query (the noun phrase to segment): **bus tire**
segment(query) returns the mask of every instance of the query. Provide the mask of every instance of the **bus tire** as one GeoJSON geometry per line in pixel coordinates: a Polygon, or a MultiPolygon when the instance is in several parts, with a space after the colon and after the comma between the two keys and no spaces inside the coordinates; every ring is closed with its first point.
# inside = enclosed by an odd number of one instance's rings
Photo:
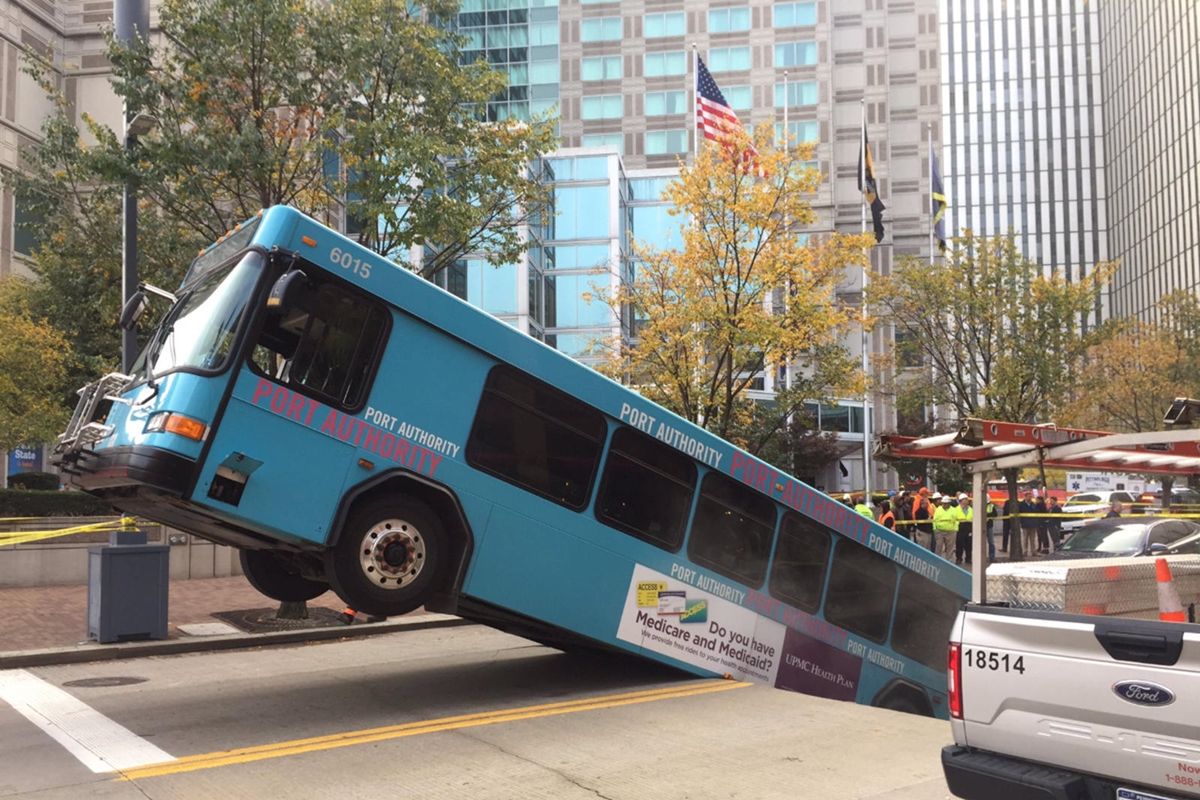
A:
{"type": "Polygon", "coordinates": [[[312,600],[327,592],[330,588],[327,583],[307,578],[297,572],[288,569],[286,561],[273,551],[263,550],[241,549],[240,556],[242,570],[248,582],[258,591],[269,598],[283,602],[295,602],[312,600]]]}
{"type": "Polygon", "coordinates": [[[325,571],[333,589],[346,604],[357,611],[376,616],[396,616],[411,612],[424,604],[438,584],[441,571],[448,558],[449,539],[441,520],[429,507],[414,498],[402,497],[378,497],[353,510],[347,520],[336,545],[325,551],[325,571]]]}

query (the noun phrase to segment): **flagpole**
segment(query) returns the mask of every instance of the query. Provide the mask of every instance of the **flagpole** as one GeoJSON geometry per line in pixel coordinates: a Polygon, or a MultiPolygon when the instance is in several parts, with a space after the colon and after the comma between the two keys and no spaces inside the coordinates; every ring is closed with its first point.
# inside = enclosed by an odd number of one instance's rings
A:
{"type": "MultiPolygon", "coordinates": [[[[863,486],[865,502],[870,506],[871,477],[870,456],[870,413],[868,405],[868,388],[865,383],[863,397],[863,486]]],[[[866,294],[868,275],[868,268],[866,260],[862,270],[861,322],[862,368],[865,382],[869,373],[868,358],[868,333],[866,324],[867,312],[866,294]]],[[[861,115],[862,119],[860,129],[860,179],[863,189],[867,186],[866,160],[867,162],[866,136],[865,98],[860,101],[861,115]]],[[[866,235],[866,195],[865,190],[862,194],[861,221],[861,232],[866,235]]],[[[871,253],[869,249],[867,262],[871,253]]]]}
{"type": "Polygon", "coordinates": [[[789,75],[787,70],[784,71],[784,89],[783,132],[783,138],[785,155],[789,149],[788,115],[789,107],[789,100],[788,96],[789,82],[789,75]]]}
{"type": "Polygon", "coordinates": [[[694,146],[691,153],[692,159],[692,164],[695,164],[695,160],[699,147],[699,129],[700,121],[699,117],[698,92],[698,83],[699,79],[698,66],[698,53],[696,44],[693,43],[692,51],[693,55],[693,64],[691,84],[693,125],[691,126],[691,135],[694,146]]]}

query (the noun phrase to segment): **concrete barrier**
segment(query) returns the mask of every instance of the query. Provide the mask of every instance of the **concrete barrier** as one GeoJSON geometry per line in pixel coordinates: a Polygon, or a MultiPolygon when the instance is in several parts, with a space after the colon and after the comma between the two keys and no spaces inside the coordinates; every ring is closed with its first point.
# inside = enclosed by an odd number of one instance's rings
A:
{"type": "MultiPolygon", "coordinates": [[[[109,535],[105,532],[76,534],[38,542],[0,547],[0,588],[58,585],[86,585],[88,576],[88,547],[108,543],[109,535]]],[[[170,544],[170,580],[222,577],[242,574],[237,549],[211,543],[188,534],[156,524],[142,525],[150,544],[170,544]]],[[[54,530],[112,520],[108,517],[51,517],[3,524],[2,531],[29,531],[54,530]]]]}

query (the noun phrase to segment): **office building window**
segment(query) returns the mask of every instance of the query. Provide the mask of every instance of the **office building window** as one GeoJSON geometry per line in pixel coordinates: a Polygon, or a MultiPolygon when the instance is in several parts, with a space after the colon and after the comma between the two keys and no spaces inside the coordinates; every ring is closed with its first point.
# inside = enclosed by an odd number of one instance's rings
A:
{"type": "Polygon", "coordinates": [[[607,145],[616,147],[619,153],[623,154],[623,135],[619,133],[611,134],[586,134],[582,136],[581,142],[582,146],[603,146],[607,145]]]}
{"type": "MultiPolygon", "coordinates": [[[[818,101],[818,90],[816,81],[796,81],[787,83],[787,106],[794,106],[815,105],[818,101]]],[[[784,97],[785,85],[778,82],[775,86],[775,106],[781,108],[784,104],[784,97]]]]}
{"type": "Polygon", "coordinates": [[[673,114],[682,114],[687,112],[687,93],[683,91],[669,91],[665,92],[650,92],[645,95],[645,116],[657,116],[673,114]]]}
{"type": "Polygon", "coordinates": [[[729,48],[719,48],[711,49],[708,54],[708,67],[711,72],[717,72],[750,69],[751,59],[749,47],[733,47],[729,48]]]}
{"type": "Polygon", "coordinates": [[[605,56],[603,57],[590,57],[581,59],[581,79],[585,81],[608,80],[620,79],[622,77],[621,56],[605,56]]]}
{"type": "Polygon", "coordinates": [[[684,75],[686,71],[686,56],[685,51],[668,51],[657,53],[647,53],[644,58],[644,72],[646,77],[656,77],[676,75],[684,75]]]}
{"type": "Polygon", "coordinates": [[[686,32],[686,22],[684,12],[645,14],[644,23],[643,29],[645,38],[657,38],[669,36],[683,36],[686,32]]]}
{"type": "Polygon", "coordinates": [[[587,120],[620,118],[622,114],[622,95],[601,95],[582,98],[582,119],[587,120]]]}
{"type": "MultiPolygon", "coordinates": [[[[809,121],[792,121],[788,123],[788,128],[791,139],[791,146],[808,142],[816,142],[819,136],[818,132],[819,126],[817,120],[809,121]]],[[[777,140],[782,147],[783,141],[783,124],[778,122],[775,126],[775,134],[777,140]]]]}
{"type": "Polygon", "coordinates": [[[542,23],[534,23],[529,25],[529,45],[534,46],[551,45],[558,44],[559,40],[559,26],[557,22],[546,22],[542,23]]]}
{"type": "Polygon", "coordinates": [[[775,45],[775,67],[789,67],[815,65],[817,61],[817,48],[815,42],[807,41],[775,45]]]}
{"type": "Polygon", "coordinates": [[[731,8],[714,9],[709,11],[708,25],[710,33],[720,33],[750,30],[750,11],[748,7],[739,7],[731,8]]]}
{"type": "Polygon", "coordinates": [[[673,154],[686,152],[687,146],[687,130],[668,130],[666,131],[653,131],[645,133],[645,155],[673,154]]]}
{"type": "Polygon", "coordinates": [[[752,106],[752,95],[750,86],[743,85],[726,87],[722,91],[730,107],[735,110],[750,110],[752,106]]]}
{"type": "Polygon", "coordinates": [[[811,25],[816,25],[816,2],[797,2],[795,3],[778,3],[774,5],[773,27],[778,28],[811,25]]]}
{"type": "Polygon", "coordinates": [[[622,17],[604,17],[600,18],[583,19],[581,23],[581,41],[586,42],[620,40],[622,33],[622,17]]]}

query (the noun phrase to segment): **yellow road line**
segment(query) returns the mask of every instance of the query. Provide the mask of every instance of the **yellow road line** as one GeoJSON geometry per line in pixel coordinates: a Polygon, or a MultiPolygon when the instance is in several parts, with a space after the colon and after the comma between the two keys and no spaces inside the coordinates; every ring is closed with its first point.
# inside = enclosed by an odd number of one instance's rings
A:
{"type": "Polygon", "coordinates": [[[749,682],[713,681],[704,684],[627,693],[450,717],[322,736],[184,757],[170,762],[121,771],[119,780],[130,780],[176,774],[418,735],[585,711],[602,709],[717,692],[751,686],[749,682]]]}

